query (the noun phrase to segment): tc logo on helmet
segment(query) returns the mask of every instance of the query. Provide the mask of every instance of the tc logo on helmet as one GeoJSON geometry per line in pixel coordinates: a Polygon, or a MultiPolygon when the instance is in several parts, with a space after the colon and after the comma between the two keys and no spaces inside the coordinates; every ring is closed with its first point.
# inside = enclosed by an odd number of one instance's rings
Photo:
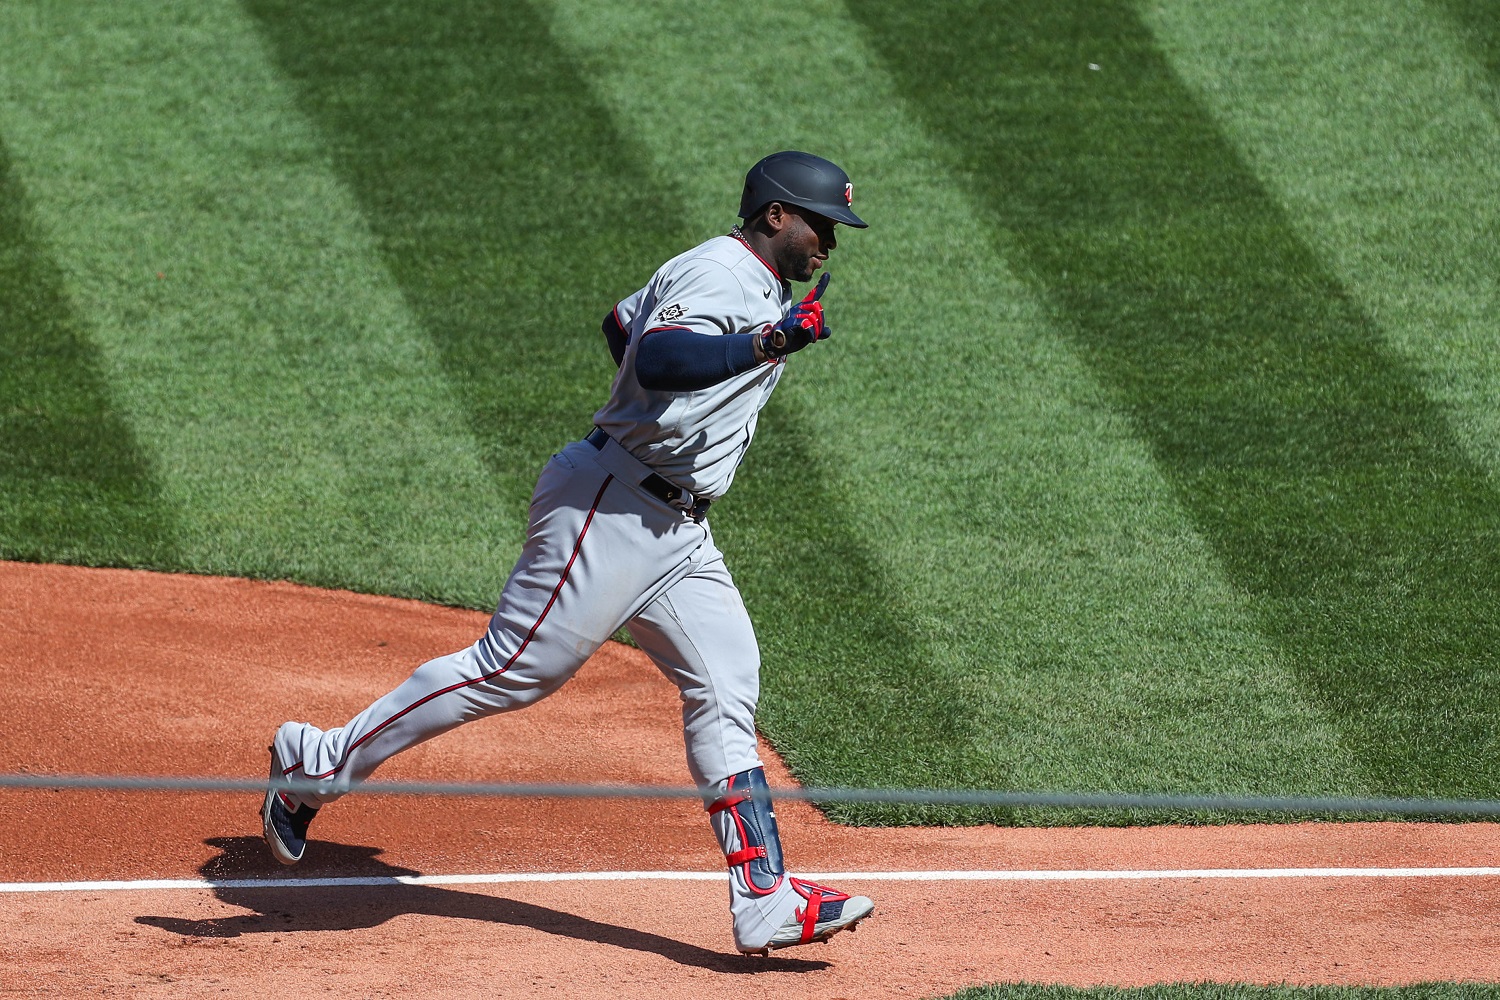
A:
{"type": "Polygon", "coordinates": [[[844,196],[846,200],[846,204],[852,207],[852,182],[846,182],[844,189],[844,196]]]}

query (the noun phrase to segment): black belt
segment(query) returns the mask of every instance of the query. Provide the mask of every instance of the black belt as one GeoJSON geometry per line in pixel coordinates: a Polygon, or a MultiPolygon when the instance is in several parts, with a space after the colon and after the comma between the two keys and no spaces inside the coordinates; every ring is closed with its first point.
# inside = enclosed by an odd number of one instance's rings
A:
{"type": "MultiPolygon", "coordinates": [[[[696,498],[691,508],[684,506],[681,502],[685,492],[658,474],[651,473],[637,484],[644,490],[670,506],[674,507],[689,515],[696,521],[702,521],[706,515],[711,504],[710,499],[696,498]]],[[[597,450],[602,450],[610,439],[608,434],[598,427],[594,427],[584,440],[597,450]]]]}

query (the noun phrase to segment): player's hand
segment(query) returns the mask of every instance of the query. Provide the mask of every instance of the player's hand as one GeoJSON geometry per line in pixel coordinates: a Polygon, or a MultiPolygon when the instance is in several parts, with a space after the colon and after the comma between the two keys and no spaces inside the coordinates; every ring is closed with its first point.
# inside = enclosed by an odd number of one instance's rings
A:
{"type": "Polygon", "coordinates": [[[815,287],[804,299],[797,303],[780,323],[760,335],[760,347],[766,358],[778,359],[799,350],[816,341],[827,339],[831,332],[825,323],[820,298],[826,287],[831,276],[826,271],[815,287]]]}

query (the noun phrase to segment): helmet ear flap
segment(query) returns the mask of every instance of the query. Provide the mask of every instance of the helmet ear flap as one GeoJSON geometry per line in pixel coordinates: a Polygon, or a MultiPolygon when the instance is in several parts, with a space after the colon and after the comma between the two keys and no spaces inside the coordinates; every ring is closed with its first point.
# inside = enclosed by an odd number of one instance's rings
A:
{"type": "Polygon", "coordinates": [[[751,179],[748,175],[743,190],[738,216],[747,223],[756,214],[763,205],[755,204],[756,194],[751,179]]]}

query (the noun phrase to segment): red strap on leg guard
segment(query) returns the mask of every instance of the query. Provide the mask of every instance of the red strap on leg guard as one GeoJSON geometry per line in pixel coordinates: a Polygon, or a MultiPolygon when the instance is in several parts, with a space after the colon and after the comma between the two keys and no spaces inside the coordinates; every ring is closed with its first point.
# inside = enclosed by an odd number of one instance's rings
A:
{"type": "MultiPolygon", "coordinates": [[[[739,851],[726,855],[727,865],[731,867],[767,857],[764,846],[745,847],[739,851]]],[[[747,793],[737,795],[728,795],[712,803],[707,810],[710,815],[730,809],[752,798],[747,793]]]]}
{"type": "Polygon", "coordinates": [[[725,856],[728,866],[732,867],[766,857],[766,849],[762,846],[756,846],[746,848],[725,856]]]}
{"type": "Polygon", "coordinates": [[[711,815],[740,804],[745,801],[749,800],[752,796],[748,794],[739,794],[737,795],[728,795],[715,801],[707,808],[707,812],[711,815]]]}
{"type": "Polygon", "coordinates": [[[765,896],[777,891],[785,875],[780,849],[780,843],[762,770],[758,767],[731,776],[725,781],[721,796],[705,806],[714,823],[716,833],[730,869],[740,871],[750,893],[756,896],[765,896]]]}

